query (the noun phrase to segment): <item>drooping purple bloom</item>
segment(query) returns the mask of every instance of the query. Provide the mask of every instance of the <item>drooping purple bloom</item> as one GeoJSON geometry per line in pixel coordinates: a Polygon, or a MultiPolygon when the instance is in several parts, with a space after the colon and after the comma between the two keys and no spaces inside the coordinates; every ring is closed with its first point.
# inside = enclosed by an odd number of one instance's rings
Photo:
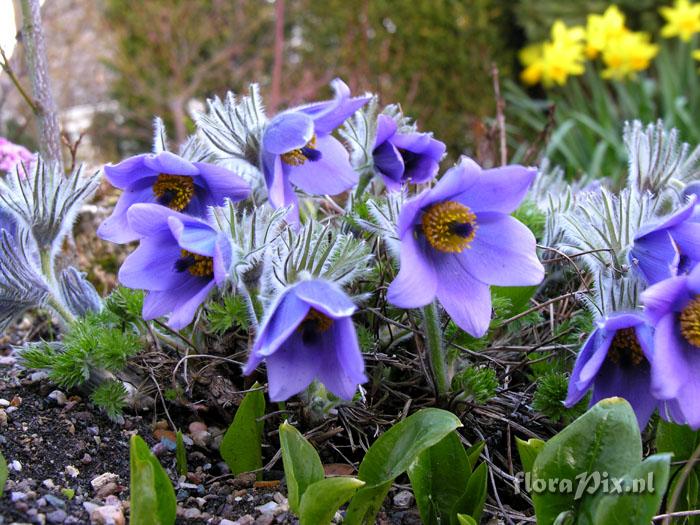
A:
{"type": "Polygon", "coordinates": [[[127,159],[116,165],[104,167],[105,176],[113,186],[124,190],[117,203],[111,216],[102,223],[97,232],[102,239],[117,243],[126,243],[137,239],[138,235],[129,225],[127,218],[127,210],[135,203],[158,203],[176,211],[199,217],[205,217],[208,206],[222,206],[226,199],[237,201],[246,198],[250,192],[250,187],[245,181],[229,170],[213,164],[202,162],[191,162],[170,152],[164,151],[157,154],[142,154],[127,159]]]}
{"type": "Polygon", "coordinates": [[[662,280],[680,273],[688,273],[700,260],[700,210],[696,205],[696,195],[690,195],[688,204],[660,222],[642,227],[635,237],[633,246],[629,254],[629,260],[633,267],[638,271],[648,284],[653,284],[662,280]]]}
{"type": "Polygon", "coordinates": [[[388,289],[388,300],[395,305],[404,308],[422,307],[437,298],[456,324],[475,337],[482,337],[488,329],[491,316],[490,286],[526,286],[541,283],[545,271],[536,254],[535,238],[528,228],[510,215],[524,198],[536,174],[536,170],[515,165],[483,170],[471,159],[463,157],[460,164],[450,169],[433,188],[406,202],[401,212],[398,223],[398,235],[401,240],[399,273],[388,289]]]}
{"type": "Polygon", "coordinates": [[[700,264],[688,274],[669,278],[652,285],[641,294],[646,314],[655,328],[654,343],[654,358],[651,370],[652,392],[657,399],[668,400],[677,407],[670,413],[679,424],[687,423],[695,429],[700,428],[700,337],[700,264]]]}
{"type": "Polygon", "coordinates": [[[400,190],[403,184],[410,183],[417,184],[427,182],[436,176],[439,168],[439,163],[446,150],[445,144],[432,138],[432,134],[415,132],[405,133],[398,132],[398,127],[396,121],[387,115],[382,114],[378,115],[375,144],[373,150],[373,160],[376,171],[381,175],[386,186],[390,190],[400,190]]]}
{"type": "Polygon", "coordinates": [[[565,406],[571,407],[580,401],[589,389],[593,390],[590,406],[605,398],[618,396],[627,400],[632,406],[636,414],[640,428],[644,428],[655,409],[659,406],[659,402],[651,393],[651,363],[653,359],[653,330],[641,313],[613,313],[597,322],[597,326],[588,338],[579,353],[571,376],[565,406]]]}
{"type": "Polygon", "coordinates": [[[270,120],[263,133],[261,155],[269,202],[276,208],[294,205],[290,213],[291,220],[298,220],[297,199],[292,184],[311,195],[338,194],[352,188],[358,181],[358,175],[351,166],[348,153],[341,143],[331,136],[332,132],[369,100],[368,96],[351,98],[348,86],[338,78],[331,83],[336,95],[333,100],[298,107],[282,112],[270,120]]]}
{"type": "Polygon", "coordinates": [[[318,379],[330,392],[343,399],[352,399],[358,385],[367,381],[364,371],[364,364],[351,316],[357,308],[346,294],[334,284],[323,280],[317,279],[298,282],[285,290],[272,306],[264,322],[244,370],[245,375],[251,374],[262,361],[266,360],[269,388],[269,396],[272,401],[283,401],[305,389],[314,379],[318,379]]]}
{"type": "Polygon", "coordinates": [[[203,220],[185,215],[160,205],[152,204],[133,204],[127,213],[130,228],[140,236],[140,246],[123,262],[118,275],[119,281],[126,287],[147,290],[143,308],[143,318],[148,320],[169,314],[168,325],[174,329],[180,329],[191,323],[197,309],[204,301],[211,290],[225,281],[227,272],[231,264],[231,245],[225,234],[216,231],[203,220]]]}

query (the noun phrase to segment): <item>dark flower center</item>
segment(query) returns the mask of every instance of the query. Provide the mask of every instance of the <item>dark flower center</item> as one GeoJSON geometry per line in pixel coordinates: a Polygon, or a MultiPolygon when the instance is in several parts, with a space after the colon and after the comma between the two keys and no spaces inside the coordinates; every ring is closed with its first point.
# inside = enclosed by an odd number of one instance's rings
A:
{"type": "Polygon", "coordinates": [[[181,251],[181,257],[177,259],[174,265],[174,270],[180,273],[187,271],[193,276],[202,277],[209,277],[213,276],[213,259],[214,258],[193,253],[183,249],[181,251]]]}
{"type": "Polygon", "coordinates": [[[421,221],[423,233],[431,246],[440,251],[450,253],[458,253],[469,247],[475,236],[477,227],[476,216],[466,205],[453,201],[445,201],[431,206],[424,213],[421,221]]]}
{"type": "Polygon", "coordinates": [[[304,319],[296,329],[302,333],[302,340],[304,344],[309,345],[318,342],[320,335],[324,333],[330,329],[333,323],[333,319],[319,311],[311,308],[304,319]]]}
{"type": "Polygon", "coordinates": [[[637,366],[646,360],[635,331],[633,327],[619,329],[616,333],[611,343],[607,356],[612,362],[618,365],[627,367],[632,366],[637,366]]]}
{"type": "Polygon", "coordinates": [[[308,160],[315,162],[319,160],[322,156],[321,152],[316,149],[316,137],[314,134],[307,144],[303,147],[288,152],[281,155],[282,160],[287,164],[293,166],[299,166],[304,164],[308,160]]]}
{"type": "Polygon", "coordinates": [[[397,148],[401,156],[404,163],[404,171],[407,172],[413,169],[420,158],[420,155],[411,151],[400,148],[397,148]]]}
{"type": "Polygon", "coordinates": [[[194,182],[192,177],[187,176],[164,174],[159,174],[157,179],[153,187],[153,192],[157,199],[158,203],[176,211],[181,211],[186,208],[191,201],[194,194],[194,182]]]}
{"type": "Polygon", "coordinates": [[[687,342],[696,347],[700,347],[700,296],[696,296],[680,313],[680,329],[681,333],[687,342]]]}

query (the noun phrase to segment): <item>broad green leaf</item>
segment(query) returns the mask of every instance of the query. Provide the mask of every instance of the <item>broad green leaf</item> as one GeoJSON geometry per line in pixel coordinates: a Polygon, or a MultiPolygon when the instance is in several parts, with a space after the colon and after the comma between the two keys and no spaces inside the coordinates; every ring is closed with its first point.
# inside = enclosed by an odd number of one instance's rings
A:
{"type": "Polygon", "coordinates": [[[551,525],[562,512],[572,511],[578,516],[580,508],[590,505],[591,496],[587,493],[577,494],[582,479],[591,476],[601,476],[605,473],[612,478],[622,477],[641,462],[642,454],[642,444],[635,414],[628,402],[620,398],[611,398],[602,400],[558,434],[546,442],[535,459],[532,469],[533,500],[538,525],[551,525]],[[553,480],[558,480],[554,491],[546,489],[553,480]],[[537,484],[544,484],[545,490],[537,490],[537,484]],[[569,484],[574,490],[567,490],[565,484],[569,484]]]}
{"type": "Polygon", "coordinates": [[[514,316],[526,310],[529,305],[529,301],[537,290],[538,286],[525,286],[523,287],[492,287],[492,296],[497,297],[506,298],[510,301],[511,305],[506,314],[509,316],[514,316]]]}
{"type": "Polygon", "coordinates": [[[527,441],[522,440],[516,437],[516,444],[524,472],[531,472],[535,459],[545,444],[543,440],[532,438],[527,441]]]}
{"type": "Polygon", "coordinates": [[[467,449],[467,454],[469,459],[471,470],[474,470],[482,452],[485,445],[485,441],[481,441],[476,443],[467,449]]]}
{"type": "MultiPolygon", "coordinates": [[[[220,451],[221,455],[233,474],[239,474],[245,472],[258,471],[262,468],[262,443],[263,423],[260,419],[265,415],[265,401],[263,391],[258,389],[260,385],[254,383],[252,391],[248,392],[237,410],[232,423],[228,429],[220,445],[220,451]]],[[[262,473],[258,472],[258,478],[261,478],[262,473]]]]}
{"type": "Polygon", "coordinates": [[[0,452],[0,497],[2,497],[4,490],[5,484],[7,480],[8,476],[8,468],[6,460],[0,452]]]}
{"type": "Polygon", "coordinates": [[[670,454],[666,453],[653,455],[641,463],[623,478],[620,486],[613,488],[617,492],[603,495],[594,507],[594,516],[591,522],[597,525],[637,525],[650,523],[653,516],[657,514],[666,490],[669,476],[670,454]]]}
{"type": "Polygon", "coordinates": [[[468,456],[457,433],[453,432],[428,449],[422,452],[408,468],[408,473],[421,517],[424,524],[437,524],[449,522],[456,504],[466,490],[471,471],[468,456]]]}
{"type": "MultiPolygon", "coordinates": [[[[473,472],[469,479],[466,490],[463,495],[455,505],[455,513],[466,514],[472,517],[479,522],[485,504],[487,492],[488,471],[486,463],[481,463],[473,472]]],[[[455,524],[454,516],[450,523],[455,524]]]]}
{"type": "Polygon", "coordinates": [[[288,493],[288,503],[292,512],[299,513],[299,506],[305,492],[308,487],[324,478],[324,469],[318,454],[314,448],[302,435],[298,430],[286,422],[280,426],[279,433],[283,463],[288,493]]]}
{"type": "Polygon", "coordinates": [[[333,477],[320,480],[308,486],[301,499],[299,514],[300,525],[326,525],[330,524],[337,510],[352,497],[355,492],[366,483],[354,477],[333,477]]]}
{"type": "Polygon", "coordinates": [[[147,444],[137,435],[133,435],[130,444],[130,492],[131,496],[130,509],[132,525],[171,525],[175,523],[177,506],[174,489],[168,476],[159,461],[151,452],[147,444]]]}
{"type": "Polygon", "coordinates": [[[366,486],[359,490],[351,502],[344,522],[348,525],[358,525],[364,523],[373,523],[374,516],[379,509],[394,479],[405,471],[418,455],[438,442],[451,432],[462,425],[454,414],[440,409],[429,408],[421,410],[395,425],[376,440],[367,452],[359,468],[359,478],[366,482],[366,486]]]}
{"type": "Polygon", "coordinates": [[[179,475],[183,476],[187,475],[187,461],[186,450],[184,444],[182,432],[178,429],[176,436],[176,469],[179,475]]]}
{"type": "Polygon", "coordinates": [[[457,515],[458,525],[478,525],[476,521],[470,516],[463,514],[459,514],[457,515]]]}

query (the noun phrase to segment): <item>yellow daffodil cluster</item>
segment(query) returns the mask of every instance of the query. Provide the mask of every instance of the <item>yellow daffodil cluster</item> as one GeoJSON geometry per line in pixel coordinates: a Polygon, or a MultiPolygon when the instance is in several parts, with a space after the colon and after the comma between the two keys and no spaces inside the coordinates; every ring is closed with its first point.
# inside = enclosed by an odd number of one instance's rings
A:
{"type": "Polygon", "coordinates": [[[570,75],[581,75],[585,69],[584,63],[585,59],[585,31],[581,26],[567,27],[564,22],[557,20],[551,28],[551,40],[538,44],[531,45],[521,50],[519,57],[525,68],[521,75],[523,82],[532,85],[541,82],[547,87],[554,85],[564,85],[570,75]]]}
{"type": "Polygon", "coordinates": [[[673,7],[660,7],[659,12],[666,21],[666,25],[661,30],[661,36],[667,38],[678,37],[685,42],[689,41],[694,34],[700,32],[700,4],[691,3],[687,0],[676,0],[673,7]]]}

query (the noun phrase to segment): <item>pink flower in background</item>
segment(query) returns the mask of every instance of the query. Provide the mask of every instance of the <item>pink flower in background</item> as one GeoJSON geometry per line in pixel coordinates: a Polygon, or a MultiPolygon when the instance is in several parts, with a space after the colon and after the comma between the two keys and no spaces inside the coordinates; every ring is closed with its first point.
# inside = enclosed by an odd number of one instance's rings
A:
{"type": "Polygon", "coordinates": [[[13,143],[3,137],[0,137],[0,172],[9,172],[13,170],[17,164],[21,162],[30,163],[34,160],[35,156],[28,150],[24,147],[13,143]]]}

